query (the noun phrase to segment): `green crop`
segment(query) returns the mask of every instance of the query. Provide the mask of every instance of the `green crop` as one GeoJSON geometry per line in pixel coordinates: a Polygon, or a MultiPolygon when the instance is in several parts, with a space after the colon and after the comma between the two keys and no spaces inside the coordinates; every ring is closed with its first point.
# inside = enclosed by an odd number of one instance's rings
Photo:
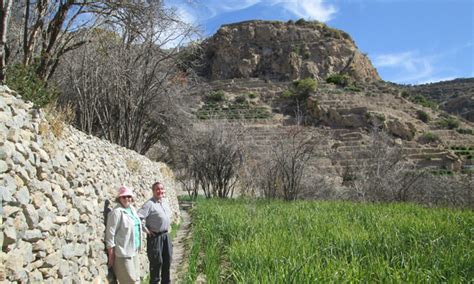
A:
{"type": "Polygon", "coordinates": [[[199,274],[209,283],[387,283],[468,283],[474,280],[473,238],[474,226],[474,212],[441,208],[426,208],[411,204],[366,204],[343,202],[316,202],[302,201],[289,203],[280,201],[220,200],[199,200],[193,211],[193,241],[191,245],[188,276],[185,280],[193,284],[199,274]]]}

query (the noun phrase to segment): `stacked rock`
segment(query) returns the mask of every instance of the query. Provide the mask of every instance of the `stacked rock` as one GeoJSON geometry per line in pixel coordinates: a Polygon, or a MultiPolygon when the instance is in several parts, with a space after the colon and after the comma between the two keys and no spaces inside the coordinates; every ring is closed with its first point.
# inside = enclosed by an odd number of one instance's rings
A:
{"type": "MultiPolygon", "coordinates": [[[[165,184],[174,216],[174,221],[179,222],[179,210],[176,196],[177,186],[172,172],[165,164],[151,161],[145,157],[125,148],[83,133],[68,125],[64,125],[60,137],[55,136],[43,111],[35,109],[31,103],[22,100],[6,87],[0,86],[0,191],[2,218],[0,237],[2,248],[0,255],[0,281],[35,282],[49,283],[66,282],[92,282],[99,283],[105,281],[107,274],[107,261],[103,239],[105,230],[103,210],[108,199],[114,207],[116,190],[120,185],[132,186],[136,194],[135,206],[140,206],[151,194],[151,185],[158,180],[165,184]]],[[[141,261],[143,267],[147,267],[146,255],[143,251],[141,261]]],[[[144,274],[148,269],[142,269],[144,274]]]]}

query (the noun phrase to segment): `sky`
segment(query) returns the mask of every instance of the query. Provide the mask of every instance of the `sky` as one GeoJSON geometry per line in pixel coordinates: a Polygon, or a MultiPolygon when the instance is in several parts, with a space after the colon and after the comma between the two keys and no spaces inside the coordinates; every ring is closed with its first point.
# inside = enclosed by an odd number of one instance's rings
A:
{"type": "Polygon", "coordinates": [[[315,20],[326,23],[330,27],[340,29],[349,33],[361,51],[367,54],[383,80],[403,84],[421,84],[463,78],[474,77],[474,0],[166,0],[166,4],[175,8],[184,20],[199,27],[205,37],[212,36],[221,25],[254,19],[287,21],[300,19],[315,20]]]}

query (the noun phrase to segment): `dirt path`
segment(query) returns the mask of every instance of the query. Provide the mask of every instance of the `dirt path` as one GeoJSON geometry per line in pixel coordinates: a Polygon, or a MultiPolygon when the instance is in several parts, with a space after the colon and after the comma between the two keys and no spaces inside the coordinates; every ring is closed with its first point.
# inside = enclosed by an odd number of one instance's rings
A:
{"type": "Polygon", "coordinates": [[[184,202],[180,202],[180,208],[182,219],[182,223],[179,228],[176,236],[173,240],[173,259],[171,267],[171,283],[179,283],[180,277],[182,275],[187,271],[187,260],[189,248],[189,241],[191,237],[191,220],[188,211],[192,206],[192,203],[184,202]]]}

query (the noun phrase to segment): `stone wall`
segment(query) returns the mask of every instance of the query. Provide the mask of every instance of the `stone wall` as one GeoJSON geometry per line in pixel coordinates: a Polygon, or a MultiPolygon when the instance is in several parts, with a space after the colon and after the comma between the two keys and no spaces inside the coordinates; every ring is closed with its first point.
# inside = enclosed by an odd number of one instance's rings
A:
{"type": "MultiPolygon", "coordinates": [[[[70,126],[53,130],[60,122],[48,119],[44,113],[33,108],[31,103],[27,103],[12,94],[8,88],[0,87],[0,186],[2,202],[2,220],[0,236],[2,247],[0,254],[0,279],[9,282],[74,283],[85,282],[102,283],[106,281],[107,270],[105,248],[103,241],[105,229],[103,214],[105,201],[109,199],[114,207],[116,189],[123,184],[133,187],[136,194],[135,206],[139,207],[151,194],[150,188],[153,182],[160,180],[165,184],[174,214],[174,221],[179,222],[179,211],[176,195],[177,187],[171,170],[164,164],[151,161],[135,152],[83,133],[70,126]]],[[[142,277],[148,272],[146,254],[142,248],[142,277]]]]}

